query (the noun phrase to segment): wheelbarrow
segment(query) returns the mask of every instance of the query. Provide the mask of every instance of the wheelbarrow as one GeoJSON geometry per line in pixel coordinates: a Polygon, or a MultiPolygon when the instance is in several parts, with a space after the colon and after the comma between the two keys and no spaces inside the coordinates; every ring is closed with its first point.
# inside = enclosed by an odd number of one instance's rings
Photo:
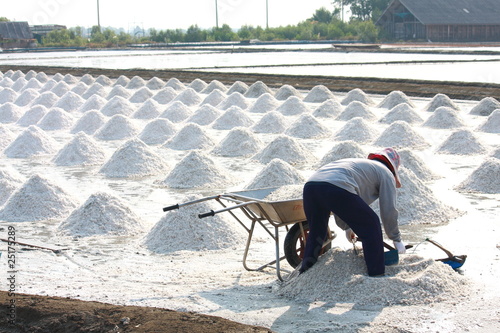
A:
{"type": "MultiPolygon", "coordinates": [[[[198,218],[205,218],[220,213],[227,212],[247,231],[248,235],[243,256],[243,267],[249,271],[261,271],[267,267],[275,269],[278,279],[282,281],[280,261],[286,258],[289,264],[294,268],[302,261],[303,254],[309,229],[303,208],[302,198],[273,201],[265,200],[278,187],[239,191],[202,198],[192,201],[163,208],[164,212],[209,200],[216,200],[223,208],[200,213],[198,218]],[[260,225],[275,242],[275,259],[258,267],[253,268],[248,265],[247,260],[256,225],[260,225]],[[287,232],[283,246],[284,256],[280,256],[280,241],[279,230],[284,226],[287,232]],[[243,216],[236,214],[235,210],[241,211],[243,216]],[[245,223],[241,217],[250,220],[245,223]]],[[[331,246],[331,241],[335,238],[335,234],[329,230],[327,240],[323,246],[322,252],[326,252],[331,246]]]]}

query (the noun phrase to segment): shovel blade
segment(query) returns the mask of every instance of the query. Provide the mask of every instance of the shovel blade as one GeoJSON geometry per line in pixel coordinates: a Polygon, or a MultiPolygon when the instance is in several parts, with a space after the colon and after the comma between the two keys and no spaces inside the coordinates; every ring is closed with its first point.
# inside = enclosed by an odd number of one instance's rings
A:
{"type": "Polygon", "coordinates": [[[386,266],[389,266],[398,264],[399,260],[398,250],[391,250],[389,251],[384,252],[384,262],[386,266]]]}

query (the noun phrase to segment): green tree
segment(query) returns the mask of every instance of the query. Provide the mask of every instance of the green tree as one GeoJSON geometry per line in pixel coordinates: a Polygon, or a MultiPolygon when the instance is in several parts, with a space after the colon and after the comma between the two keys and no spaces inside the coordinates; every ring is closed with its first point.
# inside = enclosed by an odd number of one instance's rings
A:
{"type": "Polygon", "coordinates": [[[327,10],[325,7],[321,7],[320,9],[316,10],[311,19],[312,21],[316,21],[322,23],[327,23],[327,24],[331,22],[333,18],[333,13],[327,10]]]}
{"type": "Polygon", "coordinates": [[[188,42],[201,42],[206,40],[207,35],[206,31],[204,31],[197,26],[199,25],[191,25],[188,29],[185,36],[185,41],[188,42]]]}
{"type": "Polygon", "coordinates": [[[364,21],[372,19],[372,20],[376,20],[388,6],[390,0],[333,0],[333,4],[339,6],[344,5],[349,7],[354,18],[364,21]]]}
{"type": "Polygon", "coordinates": [[[0,22],[9,22],[10,20],[8,18],[4,17],[0,17],[0,22]]]}
{"type": "Polygon", "coordinates": [[[215,41],[231,41],[238,40],[238,35],[231,29],[229,25],[225,24],[223,24],[221,28],[213,28],[212,33],[212,35],[215,41]]]}

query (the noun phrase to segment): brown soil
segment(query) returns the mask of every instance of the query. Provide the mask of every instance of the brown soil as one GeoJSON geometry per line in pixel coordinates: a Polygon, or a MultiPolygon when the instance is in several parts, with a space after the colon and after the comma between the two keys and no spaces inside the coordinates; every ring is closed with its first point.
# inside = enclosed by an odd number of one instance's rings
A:
{"type": "Polygon", "coordinates": [[[0,332],[11,333],[25,332],[36,333],[46,333],[94,332],[98,333],[115,332],[147,332],[176,333],[180,332],[201,333],[229,332],[240,333],[267,333],[272,331],[265,328],[240,324],[223,318],[192,313],[178,312],[165,309],[133,306],[120,306],[96,302],[89,302],[66,298],[17,294],[12,297],[6,291],[0,291],[0,332]],[[11,323],[9,315],[15,313],[15,318],[11,323]],[[15,307],[9,307],[11,300],[15,300],[15,307]]]}

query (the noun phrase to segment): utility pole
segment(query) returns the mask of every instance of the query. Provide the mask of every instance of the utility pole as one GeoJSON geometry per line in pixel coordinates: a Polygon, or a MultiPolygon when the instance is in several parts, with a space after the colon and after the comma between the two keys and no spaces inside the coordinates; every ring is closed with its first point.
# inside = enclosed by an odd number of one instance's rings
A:
{"type": "Polygon", "coordinates": [[[219,25],[218,24],[218,9],[217,0],[215,0],[215,4],[216,16],[216,27],[218,30],[219,25]]]}
{"type": "Polygon", "coordinates": [[[100,33],[101,30],[100,20],[99,7],[99,0],[97,0],[97,11],[98,27],[100,33]]]}
{"type": "Polygon", "coordinates": [[[269,27],[268,20],[268,15],[269,17],[268,12],[268,0],[266,0],[266,29],[270,28],[269,27]]]}

